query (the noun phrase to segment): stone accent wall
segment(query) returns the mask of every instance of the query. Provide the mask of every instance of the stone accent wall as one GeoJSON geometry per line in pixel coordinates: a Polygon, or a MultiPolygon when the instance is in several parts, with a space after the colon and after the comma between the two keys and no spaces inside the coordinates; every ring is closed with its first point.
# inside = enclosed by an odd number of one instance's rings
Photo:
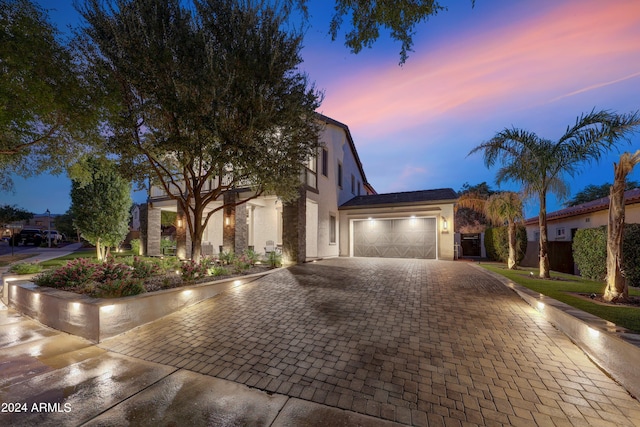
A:
{"type": "Polygon", "coordinates": [[[244,203],[235,207],[235,235],[234,250],[236,254],[240,254],[248,248],[248,236],[247,213],[247,205],[244,203]]]}
{"type": "Polygon", "coordinates": [[[147,242],[148,208],[146,203],[144,203],[139,205],[140,233],[140,242],[141,254],[139,255],[146,256],[147,254],[147,242]]]}
{"type": "Polygon", "coordinates": [[[301,195],[294,201],[283,204],[283,258],[286,263],[293,263],[300,264],[306,261],[306,190],[301,187],[299,191],[301,195]]]}
{"type": "Polygon", "coordinates": [[[191,246],[190,241],[188,244],[189,237],[188,226],[185,213],[181,207],[181,206],[178,202],[177,205],[176,228],[176,254],[179,259],[186,259],[190,258],[191,246]],[[177,226],[179,222],[183,223],[181,227],[177,226]]]}
{"type": "Polygon", "coordinates": [[[146,255],[151,256],[159,256],[162,254],[160,245],[161,235],[161,209],[153,208],[150,203],[147,207],[146,239],[146,255]]]}
{"type": "MultiPolygon", "coordinates": [[[[235,234],[236,212],[236,206],[225,206],[223,210],[223,251],[235,251],[236,241],[235,234]]],[[[236,197],[236,193],[228,191],[224,193],[224,205],[235,203],[236,197]]]]}

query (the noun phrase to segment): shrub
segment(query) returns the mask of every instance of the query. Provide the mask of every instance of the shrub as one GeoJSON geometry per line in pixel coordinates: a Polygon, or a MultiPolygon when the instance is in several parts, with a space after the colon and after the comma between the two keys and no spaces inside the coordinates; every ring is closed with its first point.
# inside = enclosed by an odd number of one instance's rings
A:
{"type": "Polygon", "coordinates": [[[586,278],[599,281],[604,280],[606,273],[606,252],[607,230],[606,225],[598,228],[581,229],[577,230],[572,243],[573,258],[582,276],[586,278]]]}
{"type": "Polygon", "coordinates": [[[161,268],[157,263],[150,259],[148,260],[140,257],[134,256],[131,265],[133,269],[133,277],[143,279],[151,277],[159,274],[161,268]]]}
{"type": "Polygon", "coordinates": [[[31,274],[38,273],[42,272],[43,268],[40,264],[32,263],[19,263],[17,264],[13,264],[9,269],[9,273],[20,274],[31,274]]]}
{"type": "Polygon", "coordinates": [[[70,287],[68,288],[81,287],[94,280],[100,269],[100,265],[93,262],[86,258],[79,258],[70,261],[65,265],[53,271],[44,272],[33,280],[39,286],[45,286],[57,288],[70,287]]]}
{"type": "Polygon", "coordinates": [[[180,270],[181,272],[183,281],[188,282],[192,282],[196,279],[207,275],[207,269],[201,263],[197,263],[192,260],[187,260],[181,264],[180,270]]]}
{"type": "Polygon", "coordinates": [[[146,292],[141,280],[130,277],[131,278],[123,279],[108,280],[104,282],[97,283],[92,294],[94,297],[101,298],[115,298],[136,295],[146,292]]]}
{"type": "MultiPolygon", "coordinates": [[[[501,227],[486,228],[484,236],[484,241],[487,258],[496,261],[507,262],[509,254],[508,233],[508,226],[503,226],[501,227]]],[[[518,225],[516,228],[516,263],[519,264],[522,260],[526,252],[527,242],[526,228],[522,225],[518,225]]]]}
{"type": "Polygon", "coordinates": [[[233,263],[235,259],[235,255],[233,251],[224,251],[219,254],[219,258],[221,262],[222,262],[226,265],[229,265],[233,263]]]}
{"type": "Polygon", "coordinates": [[[132,251],[134,254],[139,255],[140,253],[141,244],[141,240],[139,239],[132,239],[130,242],[132,251]]]}
{"type": "MultiPolygon", "coordinates": [[[[582,276],[594,280],[605,280],[606,276],[606,262],[607,226],[603,226],[598,228],[584,229],[577,230],[572,247],[574,260],[582,276]]],[[[623,240],[623,264],[622,269],[629,286],[640,286],[640,224],[625,224],[623,240]]]]}
{"type": "Polygon", "coordinates": [[[251,266],[253,266],[260,260],[260,256],[255,250],[251,249],[248,249],[244,251],[245,258],[246,257],[247,258],[251,266]]]}
{"type": "Polygon", "coordinates": [[[267,264],[272,268],[280,267],[282,264],[282,255],[275,251],[273,251],[268,253],[267,258],[267,264]]]}
{"type": "Polygon", "coordinates": [[[244,254],[238,257],[237,257],[233,260],[233,264],[234,272],[237,273],[241,273],[249,269],[252,265],[250,259],[244,254]]]}
{"type": "Polygon", "coordinates": [[[208,274],[215,277],[227,275],[228,273],[227,269],[221,266],[213,266],[208,270],[208,274]]]}

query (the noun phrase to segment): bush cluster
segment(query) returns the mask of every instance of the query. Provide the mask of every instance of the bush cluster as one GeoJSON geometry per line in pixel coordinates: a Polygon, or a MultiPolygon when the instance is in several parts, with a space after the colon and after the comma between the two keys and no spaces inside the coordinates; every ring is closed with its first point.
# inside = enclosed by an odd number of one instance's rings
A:
{"type": "Polygon", "coordinates": [[[18,263],[10,266],[9,271],[11,273],[23,275],[21,274],[31,274],[40,273],[43,269],[41,265],[36,263],[18,263]]]}
{"type": "MultiPolygon", "coordinates": [[[[607,225],[602,227],[587,229],[578,229],[574,238],[572,247],[574,260],[582,276],[594,280],[604,280],[606,276],[606,263],[607,225]]],[[[640,286],[640,224],[625,224],[623,239],[623,262],[622,269],[629,286],[640,286]]]]}
{"type": "MultiPolygon", "coordinates": [[[[487,228],[484,235],[484,243],[487,257],[491,260],[503,262],[507,262],[509,254],[508,231],[508,227],[506,226],[499,227],[487,228]]],[[[525,255],[527,247],[527,239],[526,228],[523,224],[516,226],[516,263],[519,264],[521,262],[525,255]]]]}

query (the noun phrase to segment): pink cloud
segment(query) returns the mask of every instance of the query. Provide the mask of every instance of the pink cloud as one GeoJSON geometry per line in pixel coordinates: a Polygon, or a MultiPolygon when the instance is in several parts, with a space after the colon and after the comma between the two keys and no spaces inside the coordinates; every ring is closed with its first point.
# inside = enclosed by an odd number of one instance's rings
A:
{"type": "Polygon", "coordinates": [[[640,4],[637,0],[585,1],[575,0],[551,5],[546,11],[523,18],[504,16],[505,25],[483,30],[481,22],[458,37],[450,39],[438,49],[420,53],[419,47],[403,68],[390,64],[384,68],[369,68],[355,73],[328,89],[322,112],[345,122],[360,136],[379,136],[417,125],[436,122],[446,115],[460,115],[462,123],[464,115],[490,114],[497,109],[510,109],[549,104],[565,97],[594,90],[636,78],[640,65],[640,4]]]}

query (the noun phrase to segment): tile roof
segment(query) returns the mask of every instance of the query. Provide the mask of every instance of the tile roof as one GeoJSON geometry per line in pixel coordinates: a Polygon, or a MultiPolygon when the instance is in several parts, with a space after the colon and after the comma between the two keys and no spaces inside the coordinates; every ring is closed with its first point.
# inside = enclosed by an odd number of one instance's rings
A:
{"type": "MultiPolygon", "coordinates": [[[[609,209],[609,196],[605,197],[588,202],[556,211],[547,214],[547,221],[555,220],[609,209]]],[[[640,203],[640,188],[636,188],[625,192],[625,205],[640,203]]],[[[527,219],[525,222],[526,225],[538,224],[538,216],[527,219]]]]}
{"type": "Polygon", "coordinates": [[[450,188],[437,189],[416,191],[356,196],[340,206],[340,208],[359,207],[379,205],[404,204],[417,204],[427,202],[444,201],[455,202],[458,198],[457,192],[450,188]]]}

